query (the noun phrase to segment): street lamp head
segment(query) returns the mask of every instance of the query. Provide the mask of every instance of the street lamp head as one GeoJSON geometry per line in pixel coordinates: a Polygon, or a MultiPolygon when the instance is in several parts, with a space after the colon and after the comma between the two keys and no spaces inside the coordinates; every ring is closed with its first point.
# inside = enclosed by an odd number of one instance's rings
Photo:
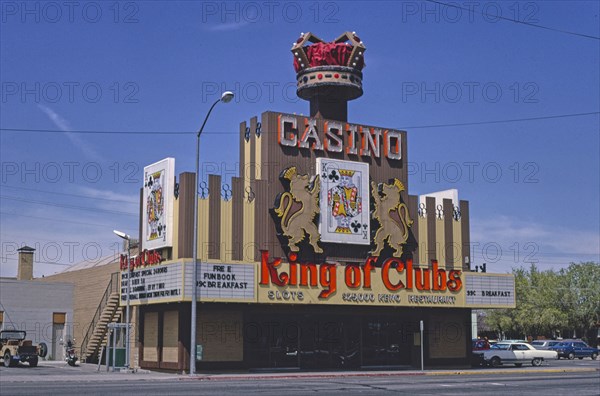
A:
{"type": "Polygon", "coordinates": [[[129,241],[131,237],[123,232],[117,230],[113,230],[113,233],[120,237],[121,238],[129,241]]]}
{"type": "Polygon", "coordinates": [[[230,91],[224,91],[221,97],[221,101],[224,103],[229,103],[234,97],[234,93],[230,91]]]}

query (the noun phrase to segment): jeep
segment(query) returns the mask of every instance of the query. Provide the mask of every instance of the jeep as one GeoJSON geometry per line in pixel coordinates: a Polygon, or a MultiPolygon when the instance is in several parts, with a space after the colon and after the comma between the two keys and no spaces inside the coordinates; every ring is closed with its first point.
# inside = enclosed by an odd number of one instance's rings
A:
{"type": "Polygon", "coordinates": [[[0,332],[0,355],[3,359],[5,367],[14,367],[20,362],[28,362],[30,367],[36,367],[38,364],[38,357],[45,357],[47,353],[48,349],[45,343],[41,343],[37,346],[34,346],[31,340],[26,340],[26,332],[18,330],[4,330],[0,332]]]}

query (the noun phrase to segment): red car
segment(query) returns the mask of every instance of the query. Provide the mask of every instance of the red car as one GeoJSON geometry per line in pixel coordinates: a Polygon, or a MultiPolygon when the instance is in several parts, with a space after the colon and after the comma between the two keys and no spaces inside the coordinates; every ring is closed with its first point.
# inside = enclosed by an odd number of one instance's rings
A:
{"type": "Polygon", "coordinates": [[[483,353],[480,351],[488,350],[490,349],[490,345],[488,341],[484,339],[472,339],[472,346],[471,365],[474,367],[483,366],[485,362],[483,358],[483,353]]]}
{"type": "Polygon", "coordinates": [[[490,349],[490,345],[488,341],[484,339],[473,339],[472,342],[472,351],[475,351],[486,350],[490,349]]]}

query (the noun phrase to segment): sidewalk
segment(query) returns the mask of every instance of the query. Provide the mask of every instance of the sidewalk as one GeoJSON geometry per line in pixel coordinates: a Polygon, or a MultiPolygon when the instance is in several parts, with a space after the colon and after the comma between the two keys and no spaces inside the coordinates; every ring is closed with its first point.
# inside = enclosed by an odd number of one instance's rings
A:
{"type": "Polygon", "coordinates": [[[82,364],[74,367],[70,366],[63,361],[41,361],[37,368],[30,368],[26,364],[11,368],[0,367],[0,383],[5,382],[104,381],[166,380],[180,381],[229,381],[304,378],[310,379],[321,378],[372,377],[425,376],[470,375],[516,375],[520,374],[585,372],[592,373],[600,372],[600,367],[555,367],[549,366],[541,367],[517,368],[513,367],[466,369],[414,370],[376,371],[322,371],[318,372],[296,371],[264,372],[241,372],[201,373],[194,375],[189,375],[181,373],[165,373],[140,369],[129,372],[107,372],[105,366],[100,366],[99,372],[97,364],[82,364]]]}

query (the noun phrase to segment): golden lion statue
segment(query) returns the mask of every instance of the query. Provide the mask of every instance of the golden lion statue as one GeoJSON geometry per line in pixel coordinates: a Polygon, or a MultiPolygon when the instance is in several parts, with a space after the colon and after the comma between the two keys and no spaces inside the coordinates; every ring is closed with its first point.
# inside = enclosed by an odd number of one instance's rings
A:
{"type": "Polygon", "coordinates": [[[299,252],[298,244],[305,238],[305,233],[308,235],[310,244],[316,253],[323,253],[322,248],[317,244],[320,238],[318,229],[314,222],[315,217],[319,214],[319,196],[320,186],[318,174],[312,183],[308,175],[299,175],[295,166],[283,170],[281,178],[289,181],[289,190],[279,195],[276,201],[274,211],[281,220],[280,224],[284,235],[289,239],[288,246],[292,252],[299,252]]]}
{"type": "Polygon", "coordinates": [[[400,194],[405,188],[401,181],[393,178],[393,182],[389,184],[384,183],[378,184],[371,182],[375,206],[373,217],[380,223],[380,227],[377,231],[374,239],[375,249],[371,254],[377,258],[383,249],[386,239],[388,244],[395,252],[394,257],[400,258],[403,252],[403,244],[405,244],[409,235],[409,227],[414,223],[410,216],[406,204],[401,203],[400,194]]]}

